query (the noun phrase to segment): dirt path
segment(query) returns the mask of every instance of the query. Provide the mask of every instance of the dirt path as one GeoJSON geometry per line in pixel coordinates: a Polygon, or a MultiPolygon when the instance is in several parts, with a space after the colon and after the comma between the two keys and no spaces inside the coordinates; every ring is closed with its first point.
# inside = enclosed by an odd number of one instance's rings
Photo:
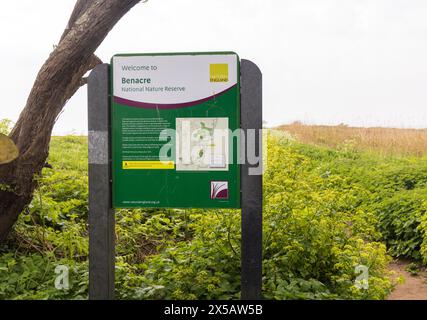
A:
{"type": "Polygon", "coordinates": [[[408,272],[404,269],[409,265],[409,262],[403,261],[395,261],[390,264],[390,269],[396,272],[396,277],[403,276],[404,280],[405,280],[403,284],[397,285],[395,289],[388,298],[388,300],[427,300],[427,280],[425,272],[420,272],[417,276],[413,276],[408,272]]]}

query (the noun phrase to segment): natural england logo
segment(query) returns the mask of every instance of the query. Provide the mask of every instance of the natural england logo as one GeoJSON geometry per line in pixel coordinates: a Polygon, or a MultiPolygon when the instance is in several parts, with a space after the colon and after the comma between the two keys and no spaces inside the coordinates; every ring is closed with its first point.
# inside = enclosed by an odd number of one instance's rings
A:
{"type": "Polygon", "coordinates": [[[226,181],[211,181],[211,199],[228,199],[228,193],[229,195],[228,188],[228,182],[226,181]]]}
{"type": "Polygon", "coordinates": [[[210,82],[227,82],[229,81],[229,77],[228,64],[220,63],[222,64],[210,64],[210,82]]]}

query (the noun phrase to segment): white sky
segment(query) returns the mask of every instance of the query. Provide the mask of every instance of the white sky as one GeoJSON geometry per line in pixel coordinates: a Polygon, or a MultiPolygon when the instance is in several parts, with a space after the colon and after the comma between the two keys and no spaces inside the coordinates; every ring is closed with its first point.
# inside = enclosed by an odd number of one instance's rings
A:
{"type": "MultiPolygon", "coordinates": [[[[271,126],[298,120],[308,123],[325,124],[346,124],[362,126],[427,127],[427,0],[177,0],[151,0],[135,7],[118,24],[96,52],[107,63],[113,54],[131,52],[162,52],[231,50],[239,53],[240,57],[251,59],[259,65],[264,74],[264,118],[271,126]]],[[[0,118],[16,120],[25,102],[37,72],[60,37],[76,0],[21,0],[17,1],[0,1],[0,66],[1,70],[0,87],[3,102],[0,108],[0,118]]],[[[86,102],[86,88],[79,91],[69,102],[54,129],[54,134],[85,133],[87,125],[86,102]]]]}

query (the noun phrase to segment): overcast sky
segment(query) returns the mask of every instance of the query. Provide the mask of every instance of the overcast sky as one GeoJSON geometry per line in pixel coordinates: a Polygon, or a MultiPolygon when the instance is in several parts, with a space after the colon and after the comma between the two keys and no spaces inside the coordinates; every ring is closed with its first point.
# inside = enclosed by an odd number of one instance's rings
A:
{"type": "MultiPolygon", "coordinates": [[[[262,68],[264,79],[264,118],[270,126],[300,120],[307,123],[324,124],[347,124],[361,126],[427,127],[427,1],[422,0],[190,0],[152,0],[135,6],[118,24],[96,52],[106,63],[115,53],[201,51],[235,50],[241,57],[253,60],[262,68]]],[[[57,42],[76,0],[0,1],[0,64],[1,68],[0,87],[3,102],[0,108],[0,118],[16,120],[25,102],[37,72],[57,42]]],[[[54,129],[54,134],[85,133],[87,124],[86,103],[86,88],[79,91],[69,102],[54,129]]]]}

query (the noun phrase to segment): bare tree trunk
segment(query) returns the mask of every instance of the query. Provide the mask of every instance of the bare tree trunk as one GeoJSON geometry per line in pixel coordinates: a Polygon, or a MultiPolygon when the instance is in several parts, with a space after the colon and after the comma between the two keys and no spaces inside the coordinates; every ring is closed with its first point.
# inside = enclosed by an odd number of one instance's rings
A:
{"type": "Polygon", "coordinates": [[[10,164],[0,165],[0,199],[0,241],[5,239],[19,215],[31,201],[34,190],[36,186],[35,176],[39,175],[45,164],[48,156],[50,139],[53,127],[58,116],[66,103],[84,82],[82,78],[86,72],[92,69],[102,61],[93,54],[116,23],[140,0],[78,0],[65,30],[58,45],[51,54],[40,70],[27,100],[26,105],[10,135],[20,151],[20,156],[10,164]]]}

